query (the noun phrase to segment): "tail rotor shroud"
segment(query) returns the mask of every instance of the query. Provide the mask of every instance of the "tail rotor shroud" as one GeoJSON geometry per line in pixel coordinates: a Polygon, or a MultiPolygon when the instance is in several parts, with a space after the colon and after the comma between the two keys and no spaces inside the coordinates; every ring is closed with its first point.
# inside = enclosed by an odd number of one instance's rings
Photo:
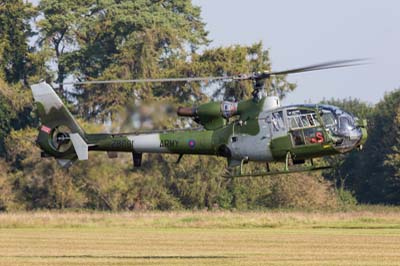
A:
{"type": "Polygon", "coordinates": [[[66,126],[62,125],[60,125],[53,129],[53,130],[51,134],[51,144],[53,148],[57,151],[61,153],[63,153],[67,151],[71,148],[72,144],[70,137],[71,130],[66,126]]]}

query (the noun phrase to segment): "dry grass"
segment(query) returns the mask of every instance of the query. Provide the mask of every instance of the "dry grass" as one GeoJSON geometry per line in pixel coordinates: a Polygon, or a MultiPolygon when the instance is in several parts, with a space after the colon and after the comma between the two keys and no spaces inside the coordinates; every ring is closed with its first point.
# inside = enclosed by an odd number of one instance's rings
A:
{"type": "Polygon", "coordinates": [[[0,228],[72,228],[81,227],[85,228],[104,227],[151,228],[279,228],[396,228],[400,229],[400,208],[378,207],[380,208],[359,208],[358,210],[334,212],[311,212],[283,210],[238,212],[220,211],[194,211],[160,212],[155,211],[147,212],[99,212],[69,211],[65,212],[49,211],[5,213],[0,214],[0,228]]]}
{"type": "Polygon", "coordinates": [[[261,212],[130,212],[121,213],[53,212],[13,213],[0,215],[0,265],[192,265],[400,265],[400,211],[391,207],[347,212],[336,212],[332,213],[281,211],[261,212]]]}

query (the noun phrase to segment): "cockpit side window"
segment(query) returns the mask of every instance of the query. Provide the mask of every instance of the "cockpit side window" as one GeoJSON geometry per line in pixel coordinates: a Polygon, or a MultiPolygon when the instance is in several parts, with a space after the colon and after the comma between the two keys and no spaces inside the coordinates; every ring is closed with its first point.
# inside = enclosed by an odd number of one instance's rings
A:
{"type": "Polygon", "coordinates": [[[334,148],[342,152],[350,150],[358,144],[362,137],[362,133],[361,129],[357,127],[354,115],[334,106],[322,105],[319,108],[319,112],[325,127],[326,131],[331,137],[334,143],[334,148]]]}
{"type": "Polygon", "coordinates": [[[272,113],[272,116],[271,121],[272,127],[274,132],[278,132],[282,130],[285,130],[285,125],[283,117],[283,112],[281,111],[277,112],[272,113]]]}
{"type": "Polygon", "coordinates": [[[355,122],[351,121],[350,117],[346,116],[341,116],[339,120],[339,127],[342,129],[346,129],[350,130],[354,128],[355,126],[354,127],[354,123],[355,122]]]}
{"type": "Polygon", "coordinates": [[[334,126],[336,124],[335,119],[335,117],[333,113],[332,112],[323,110],[322,114],[321,116],[323,121],[326,127],[327,125],[327,127],[334,126]]]}

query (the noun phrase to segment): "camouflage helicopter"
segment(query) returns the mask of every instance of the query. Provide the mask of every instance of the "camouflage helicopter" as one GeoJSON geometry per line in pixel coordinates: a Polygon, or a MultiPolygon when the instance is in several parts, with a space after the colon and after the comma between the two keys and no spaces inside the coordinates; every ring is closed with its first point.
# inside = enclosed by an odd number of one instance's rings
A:
{"type": "Polygon", "coordinates": [[[345,153],[357,148],[361,148],[367,138],[366,121],[358,119],[348,112],[334,106],[319,104],[305,104],[281,106],[279,97],[266,95],[264,87],[265,81],[273,76],[351,66],[362,64],[363,59],[335,61],[277,72],[263,72],[234,76],[177,78],[92,81],[69,83],[63,83],[76,85],[87,84],[169,82],[182,82],[226,80],[233,81],[249,80],[253,82],[252,98],[238,102],[234,101],[209,102],[195,107],[178,107],[177,112],[178,116],[191,118],[202,127],[198,129],[181,129],[161,131],[107,134],[87,134],[79,125],[50,85],[44,82],[31,86],[41,124],[36,142],[42,150],[42,157],[55,157],[62,166],[69,166],[75,160],[88,160],[89,151],[106,151],[110,158],[116,157],[117,152],[132,152],[134,168],[141,165],[143,153],[165,153],[178,155],[177,164],[185,154],[209,155],[226,157],[230,176],[249,176],[317,170],[327,168],[315,166],[312,159],[323,156],[345,153]],[[266,164],[266,172],[245,174],[242,171],[243,164],[251,161],[262,162],[266,164]],[[280,171],[270,171],[269,162],[283,162],[285,167],[280,171]],[[303,164],[310,159],[311,167],[291,169],[293,164],[303,164]]]}

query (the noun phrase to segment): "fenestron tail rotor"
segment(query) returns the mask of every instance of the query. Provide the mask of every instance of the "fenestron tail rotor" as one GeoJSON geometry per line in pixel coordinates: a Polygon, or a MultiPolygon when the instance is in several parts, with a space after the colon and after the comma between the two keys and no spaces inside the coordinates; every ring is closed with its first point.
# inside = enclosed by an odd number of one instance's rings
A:
{"type": "Polygon", "coordinates": [[[107,84],[130,83],[153,83],[176,82],[190,82],[213,81],[234,81],[251,80],[255,81],[267,79],[273,76],[283,75],[306,72],[322,70],[328,69],[348,67],[352,66],[363,65],[368,63],[369,59],[351,59],[347,60],[340,60],[327,62],[296,68],[280,71],[264,71],[247,74],[243,74],[232,76],[220,76],[198,77],[170,78],[152,78],[138,79],[134,79],[98,80],[86,81],[70,82],[66,82],[62,85],[86,85],[107,84]]]}
{"type": "Polygon", "coordinates": [[[58,126],[53,130],[52,135],[52,144],[53,148],[62,153],[67,151],[72,145],[71,141],[70,140],[70,134],[71,132],[69,128],[65,126],[58,126]]]}

